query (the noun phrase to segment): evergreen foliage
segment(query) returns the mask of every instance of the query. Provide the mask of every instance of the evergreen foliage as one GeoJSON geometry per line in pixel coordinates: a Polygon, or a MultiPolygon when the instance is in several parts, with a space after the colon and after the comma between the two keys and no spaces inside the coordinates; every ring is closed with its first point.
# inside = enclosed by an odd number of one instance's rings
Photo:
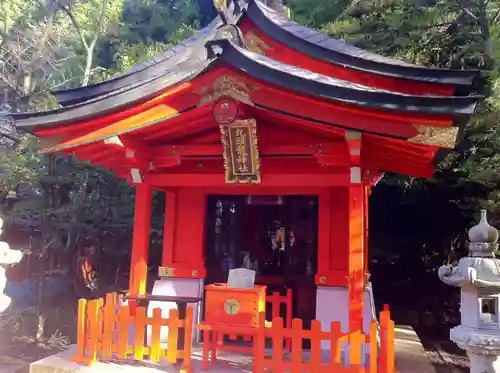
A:
{"type": "MultiPolygon", "coordinates": [[[[298,22],[371,51],[421,65],[461,69],[478,68],[488,71],[490,83],[486,92],[489,97],[479,110],[457,151],[452,153],[440,164],[435,179],[426,180],[390,175],[374,190],[371,203],[370,248],[373,255],[372,270],[380,301],[395,304],[394,294],[409,293],[408,297],[401,296],[401,306],[418,308],[423,313],[433,310],[440,315],[445,311],[436,309],[451,290],[439,287],[435,270],[439,265],[464,253],[465,233],[481,206],[492,211],[493,222],[500,227],[500,62],[500,0],[287,0],[287,5],[298,22]],[[415,296],[420,287],[437,289],[425,302],[415,296]]],[[[216,16],[211,0],[53,0],[43,1],[21,0],[0,0],[0,90],[5,91],[12,110],[41,110],[56,106],[48,91],[101,81],[122,73],[164,51],[208,24],[216,16]]],[[[130,248],[134,189],[115,179],[109,172],[80,161],[59,156],[43,157],[38,154],[36,141],[28,136],[15,134],[16,141],[2,142],[3,149],[0,153],[0,187],[4,202],[3,213],[11,217],[11,231],[18,233],[29,241],[32,252],[41,257],[63,256],[67,263],[73,262],[83,246],[93,244],[101,258],[100,277],[127,267],[130,248]]],[[[161,197],[156,196],[152,241],[159,246],[162,232],[161,197]]],[[[119,276],[102,280],[102,284],[116,282],[119,276]]],[[[71,268],[67,279],[75,278],[71,268]]],[[[162,252],[153,248],[152,253],[162,252]]]]}

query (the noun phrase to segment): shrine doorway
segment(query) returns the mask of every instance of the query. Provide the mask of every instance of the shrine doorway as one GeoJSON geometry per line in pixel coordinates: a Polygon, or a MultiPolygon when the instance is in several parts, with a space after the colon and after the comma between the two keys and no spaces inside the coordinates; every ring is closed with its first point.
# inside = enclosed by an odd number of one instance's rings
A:
{"type": "MultiPolygon", "coordinates": [[[[212,195],[207,200],[207,221],[205,253],[207,273],[205,284],[227,281],[229,269],[245,267],[256,271],[256,284],[266,285],[269,293],[279,291],[284,295],[287,288],[293,291],[293,317],[301,318],[306,326],[316,317],[316,294],[315,275],[317,271],[318,236],[318,196],[238,195],[212,195]]],[[[272,310],[268,309],[268,320],[272,310]]]]}

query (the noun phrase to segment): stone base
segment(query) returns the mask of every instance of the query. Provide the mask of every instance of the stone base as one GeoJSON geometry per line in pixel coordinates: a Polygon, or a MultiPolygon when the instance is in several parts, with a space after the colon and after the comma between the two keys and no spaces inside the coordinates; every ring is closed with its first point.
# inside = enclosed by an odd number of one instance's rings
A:
{"type": "MultiPolygon", "coordinates": [[[[316,319],[321,321],[323,330],[329,331],[331,321],[337,321],[341,323],[342,332],[347,332],[349,325],[349,296],[347,287],[318,286],[316,300],[316,319]]],[[[366,335],[370,335],[370,327],[372,320],[377,320],[373,294],[371,284],[368,284],[365,290],[363,317],[363,331],[366,335]]],[[[343,344],[342,349],[342,357],[343,361],[348,361],[349,355],[347,344],[343,344]]],[[[330,342],[326,341],[322,341],[322,350],[327,352],[330,351],[330,342]]],[[[367,344],[364,347],[365,351],[362,354],[362,362],[367,361],[369,348],[367,344]]]]}
{"type": "MultiPolygon", "coordinates": [[[[318,286],[316,300],[316,319],[321,321],[324,329],[328,330],[332,321],[339,321],[344,332],[348,332],[349,320],[349,295],[347,287],[318,286]]],[[[363,317],[363,332],[369,336],[371,321],[377,319],[374,302],[373,294],[371,284],[368,284],[365,290],[363,317]]]]}
{"type": "MultiPolygon", "coordinates": [[[[155,281],[152,292],[152,295],[174,296],[193,297],[203,297],[203,279],[164,278],[155,281]]],[[[177,309],[176,303],[172,302],[161,302],[151,301],[149,303],[147,312],[149,317],[152,317],[154,308],[161,308],[162,318],[168,318],[169,311],[173,309],[177,309]]],[[[197,304],[192,304],[188,306],[193,308],[193,342],[195,343],[199,341],[199,332],[196,328],[196,325],[199,321],[201,314],[201,307],[202,301],[197,304]]],[[[166,346],[168,335],[168,327],[161,326],[160,338],[162,346],[166,346]]],[[[147,328],[147,340],[148,346],[151,342],[151,336],[152,330],[149,325],[147,328]]]]}
{"type": "Polygon", "coordinates": [[[450,339],[454,342],[461,348],[466,351],[470,361],[470,373],[500,373],[500,330],[496,329],[477,328],[473,328],[460,325],[450,330],[450,339]]]}
{"type": "Polygon", "coordinates": [[[499,356],[492,355],[488,355],[480,354],[468,351],[467,354],[470,360],[470,373],[500,373],[500,360],[499,356]]]}
{"type": "MultiPolygon", "coordinates": [[[[69,350],[32,363],[29,369],[29,373],[153,373],[180,373],[180,367],[171,365],[164,361],[159,363],[143,362],[136,362],[132,359],[124,360],[109,359],[106,361],[98,362],[92,367],[86,367],[69,361],[69,357],[75,354],[76,349],[73,345],[69,350]]],[[[411,327],[396,327],[395,339],[396,343],[396,370],[400,373],[436,373],[429,361],[418,337],[411,327]]],[[[252,372],[252,359],[250,355],[226,351],[218,351],[218,363],[210,366],[209,373],[247,373],[252,372]]],[[[194,346],[192,355],[193,373],[199,373],[203,372],[201,361],[202,352],[200,346],[194,346]]],[[[10,370],[5,373],[25,373],[25,371],[10,370]]],[[[273,351],[266,351],[270,355],[273,351]]],[[[3,373],[0,365],[0,372],[3,373]]]]}
{"type": "MultiPolygon", "coordinates": [[[[135,373],[179,373],[183,372],[180,366],[170,364],[164,360],[159,362],[135,361],[132,359],[108,359],[95,363],[92,367],[76,364],[68,359],[75,354],[76,346],[72,346],[67,351],[51,356],[30,364],[29,373],[135,373]]],[[[210,372],[215,373],[240,373],[252,371],[251,358],[243,355],[228,354],[221,352],[218,356],[218,363],[210,368],[210,372]]],[[[192,364],[194,373],[202,372],[201,353],[198,348],[194,350],[192,364]]]]}

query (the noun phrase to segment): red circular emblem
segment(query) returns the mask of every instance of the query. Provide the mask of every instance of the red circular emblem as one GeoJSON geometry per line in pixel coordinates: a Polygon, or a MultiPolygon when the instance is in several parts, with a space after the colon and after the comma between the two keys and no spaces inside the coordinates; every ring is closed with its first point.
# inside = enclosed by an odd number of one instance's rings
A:
{"type": "Polygon", "coordinates": [[[238,113],[238,105],[232,99],[228,98],[221,98],[214,104],[213,109],[213,116],[216,121],[221,124],[229,124],[235,121],[238,113]]]}

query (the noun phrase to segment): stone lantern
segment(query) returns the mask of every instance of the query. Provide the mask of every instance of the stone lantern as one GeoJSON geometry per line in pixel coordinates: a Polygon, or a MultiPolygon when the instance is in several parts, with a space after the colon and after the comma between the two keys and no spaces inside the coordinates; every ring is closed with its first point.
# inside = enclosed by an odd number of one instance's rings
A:
{"type": "MultiPolygon", "coordinates": [[[[8,308],[11,303],[11,300],[8,296],[4,294],[4,290],[7,283],[6,271],[6,267],[16,264],[20,262],[23,256],[22,252],[18,250],[14,250],[10,248],[9,244],[3,241],[0,241],[0,313],[4,312],[8,308]]],[[[2,233],[3,221],[0,217],[0,234],[2,233]]]]}
{"type": "Polygon", "coordinates": [[[499,235],[497,230],[488,223],[486,210],[482,210],[480,223],[469,230],[469,256],[460,259],[458,266],[442,266],[438,272],[439,278],[446,284],[461,287],[461,324],[450,331],[450,339],[466,351],[470,359],[471,367],[471,373],[500,373],[500,319],[499,315],[500,307],[500,259],[496,259],[494,253],[498,248],[499,235]]]}

